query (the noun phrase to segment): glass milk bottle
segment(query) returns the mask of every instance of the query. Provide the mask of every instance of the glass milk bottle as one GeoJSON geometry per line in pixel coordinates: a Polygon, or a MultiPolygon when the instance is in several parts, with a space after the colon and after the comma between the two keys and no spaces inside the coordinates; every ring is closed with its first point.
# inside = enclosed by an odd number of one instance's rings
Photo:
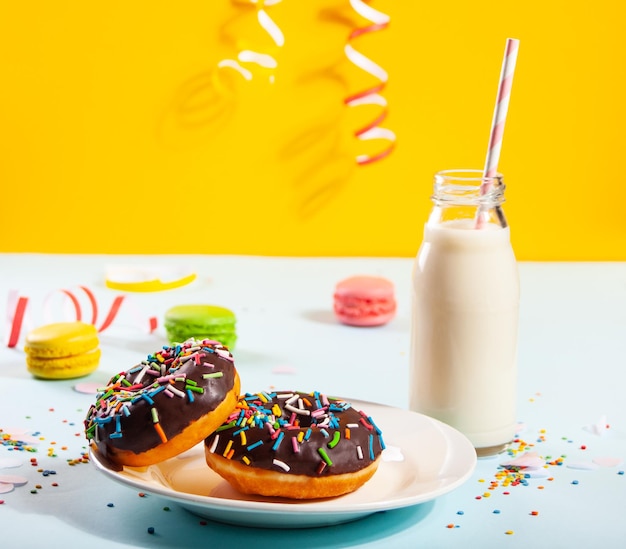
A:
{"type": "Polygon", "coordinates": [[[414,265],[413,278],[413,305],[410,370],[410,408],[449,424],[467,436],[481,456],[493,455],[503,450],[514,437],[516,424],[516,368],[519,292],[519,280],[516,260],[510,242],[510,234],[502,208],[505,186],[501,175],[483,179],[481,170],[447,170],[435,174],[432,211],[424,227],[424,237],[414,265]]]}

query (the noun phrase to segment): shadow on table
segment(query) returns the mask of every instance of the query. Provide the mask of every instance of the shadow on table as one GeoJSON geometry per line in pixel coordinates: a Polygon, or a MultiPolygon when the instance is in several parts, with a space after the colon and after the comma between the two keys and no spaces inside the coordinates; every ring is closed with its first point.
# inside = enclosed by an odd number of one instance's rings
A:
{"type": "Polygon", "coordinates": [[[303,312],[303,317],[308,320],[319,323],[326,324],[339,324],[339,322],[335,316],[332,310],[324,309],[317,310],[311,310],[303,312]]]}
{"type": "MultiPolygon", "coordinates": [[[[55,516],[60,524],[44,520],[46,527],[52,527],[54,531],[39,532],[43,536],[55,535],[55,542],[71,541],[78,542],[77,531],[82,531],[88,537],[105,541],[113,546],[117,543],[139,547],[174,547],[178,549],[209,547],[231,547],[235,541],[238,546],[259,546],[260,542],[271,541],[271,547],[293,545],[301,549],[324,547],[348,547],[374,542],[397,534],[425,519],[434,508],[434,501],[402,509],[380,512],[352,522],[323,527],[300,529],[270,529],[228,525],[202,518],[159,496],[138,493],[116,484],[98,474],[89,463],[68,467],[56,461],[55,487],[51,488],[49,482],[39,475],[26,485],[3,497],[6,505],[23,514],[33,516],[33,524],[38,524],[36,515],[55,516]],[[34,494],[30,492],[35,482],[43,484],[34,494]]],[[[42,456],[39,467],[48,468],[48,460],[42,456]]],[[[28,471],[30,477],[35,471],[28,471]]]]}
{"type": "Polygon", "coordinates": [[[216,522],[211,522],[211,533],[212,539],[222,539],[231,543],[235,538],[238,543],[258,544],[260,536],[271,537],[272,546],[292,544],[300,549],[316,549],[320,547],[351,547],[374,542],[391,536],[412,527],[426,518],[434,507],[434,501],[391,511],[384,511],[350,522],[335,525],[313,528],[291,529],[275,529],[245,528],[234,526],[223,525],[216,522]]]}
{"type": "Polygon", "coordinates": [[[302,316],[307,320],[317,323],[322,324],[337,325],[348,329],[361,330],[380,330],[380,329],[404,332],[410,327],[407,319],[401,316],[397,316],[391,320],[388,324],[380,326],[368,327],[347,326],[339,322],[332,310],[328,309],[318,309],[316,310],[310,310],[303,312],[302,316]]]}

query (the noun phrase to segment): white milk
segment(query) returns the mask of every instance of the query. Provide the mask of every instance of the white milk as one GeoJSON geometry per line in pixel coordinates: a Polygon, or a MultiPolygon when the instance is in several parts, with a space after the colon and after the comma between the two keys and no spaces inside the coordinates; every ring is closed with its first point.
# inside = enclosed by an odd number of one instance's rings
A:
{"type": "Polygon", "coordinates": [[[458,220],[426,224],[423,241],[415,263],[413,275],[413,312],[410,375],[410,405],[411,409],[439,419],[465,434],[481,454],[495,453],[514,438],[516,420],[516,346],[518,325],[519,285],[517,266],[510,242],[509,229],[491,223],[482,229],[476,229],[474,219],[458,220]]]}

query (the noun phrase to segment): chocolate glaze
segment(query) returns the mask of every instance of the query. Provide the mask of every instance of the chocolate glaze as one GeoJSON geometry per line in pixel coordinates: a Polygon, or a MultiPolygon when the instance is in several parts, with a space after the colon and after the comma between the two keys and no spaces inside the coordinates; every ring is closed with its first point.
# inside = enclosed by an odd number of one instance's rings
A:
{"type": "Polygon", "coordinates": [[[154,408],[161,429],[169,441],[193,422],[216,408],[233,388],[235,379],[235,368],[231,353],[221,344],[211,340],[196,340],[191,339],[182,344],[161,349],[136,366],[111,378],[106,387],[98,393],[95,405],[91,406],[85,421],[85,432],[88,439],[94,441],[105,456],[109,447],[141,453],[162,444],[162,439],[155,426],[154,408]],[[204,374],[221,373],[221,377],[203,378],[204,374]],[[187,389],[190,385],[199,388],[202,392],[187,389]],[[166,378],[171,375],[178,379],[166,378]]]}
{"type": "MultiPolygon", "coordinates": [[[[343,400],[324,397],[318,393],[303,393],[290,391],[268,393],[248,394],[238,400],[243,409],[237,409],[218,430],[205,439],[205,446],[217,455],[228,455],[227,449],[234,452],[230,459],[245,462],[244,457],[248,459],[251,467],[299,475],[313,476],[352,473],[368,466],[379,457],[384,447],[381,431],[369,417],[343,400]],[[295,414],[284,406],[288,400],[284,395],[297,395],[301,400],[302,409],[311,412],[322,408],[325,413],[314,419],[311,415],[295,414]],[[242,417],[254,416],[254,421],[245,432],[245,445],[241,439],[242,417]],[[310,428],[309,438],[300,442],[296,454],[291,438],[297,438],[300,432],[307,434],[310,428]],[[319,451],[322,447],[333,464],[319,471],[320,465],[324,460],[319,451]],[[273,463],[274,458],[288,464],[289,472],[273,463]],[[289,426],[292,416],[299,420],[299,426],[289,426]],[[330,418],[334,426],[321,425],[326,418],[330,418]],[[276,404],[280,410],[280,416],[272,411],[276,404]],[[349,439],[346,435],[346,427],[351,424],[359,425],[349,427],[349,439]],[[358,446],[360,446],[363,457],[359,459],[358,446]],[[336,437],[339,432],[338,441],[334,446],[332,442],[336,437]],[[280,426],[278,435],[271,432],[280,426]],[[220,437],[214,450],[215,437],[220,437]],[[285,434],[277,445],[281,433],[285,434]],[[370,455],[370,443],[374,458],[370,455]],[[261,445],[250,448],[260,441],[261,445]]],[[[298,401],[291,405],[298,408],[298,401]]]]}

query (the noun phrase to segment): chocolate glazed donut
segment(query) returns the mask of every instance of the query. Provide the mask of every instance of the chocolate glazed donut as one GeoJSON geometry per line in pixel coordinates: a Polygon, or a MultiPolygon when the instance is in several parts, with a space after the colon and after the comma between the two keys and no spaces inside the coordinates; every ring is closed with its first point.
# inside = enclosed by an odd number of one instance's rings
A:
{"type": "Polygon", "coordinates": [[[344,400],[329,398],[318,392],[307,393],[289,391],[267,393],[247,394],[240,398],[236,409],[225,422],[205,440],[205,454],[208,465],[240,491],[247,493],[303,499],[337,496],[357,489],[375,473],[384,444],[381,430],[365,412],[357,410],[344,400]]]}
{"type": "Polygon", "coordinates": [[[179,454],[199,443],[225,420],[232,411],[239,395],[240,383],[232,355],[227,348],[215,341],[190,339],[182,344],[162,348],[128,371],[115,375],[99,393],[95,405],[91,406],[85,421],[85,435],[105,458],[119,465],[143,466],[159,462],[179,454]]]}

